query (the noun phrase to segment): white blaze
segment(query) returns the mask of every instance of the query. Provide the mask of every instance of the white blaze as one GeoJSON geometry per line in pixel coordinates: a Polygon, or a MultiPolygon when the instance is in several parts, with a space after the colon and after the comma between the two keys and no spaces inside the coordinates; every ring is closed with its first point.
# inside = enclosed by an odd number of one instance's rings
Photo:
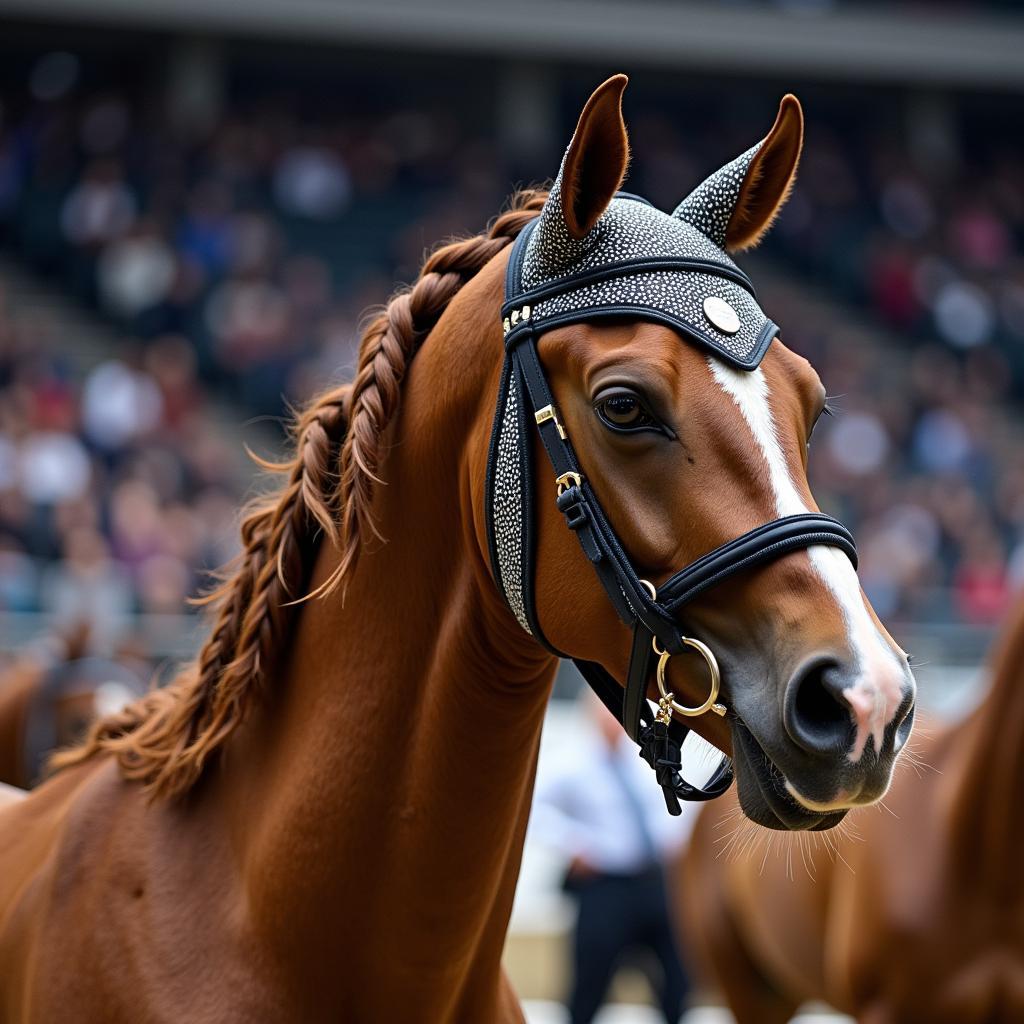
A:
{"type": "MultiPolygon", "coordinates": [[[[867,611],[856,572],[845,554],[833,547],[820,545],[807,548],[811,564],[835,597],[846,626],[848,643],[859,672],[856,682],[842,692],[851,706],[856,726],[856,737],[848,756],[854,763],[860,759],[869,737],[873,737],[876,751],[880,751],[886,726],[902,701],[903,672],[890,645],[883,639],[867,611]]],[[[781,517],[810,512],[794,484],[778,438],[771,410],[768,385],[762,370],[738,371],[709,356],[708,361],[716,381],[732,397],[746,421],[767,464],[775,498],[777,515],[781,517]]]]}

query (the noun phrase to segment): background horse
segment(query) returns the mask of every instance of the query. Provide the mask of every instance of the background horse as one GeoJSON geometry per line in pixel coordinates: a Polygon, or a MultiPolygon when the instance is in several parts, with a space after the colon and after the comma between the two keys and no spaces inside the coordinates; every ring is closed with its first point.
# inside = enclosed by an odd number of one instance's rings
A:
{"type": "Polygon", "coordinates": [[[917,771],[901,771],[880,811],[858,813],[850,822],[851,834],[837,835],[831,843],[780,850],[747,835],[732,840],[720,806],[706,808],[698,822],[688,855],[679,867],[678,908],[690,941],[741,1024],[773,1024],[789,1020],[803,1001],[821,999],[869,1024],[1009,1024],[1024,1020],[1024,881],[1021,871],[1024,832],[1015,806],[1024,774],[1024,601],[1011,616],[992,662],[992,686],[985,702],[963,723],[937,729],[919,741],[917,771]]]}
{"type": "Polygon", "coordinates": [[[81,742],[94,720],[117,711],[143,694],[146,688],[139,676],[125,664],[105,658],[88,657],[88,627],[53,636],[17,657],[0,674],[0,783],[28,789],[42,778],[47,758],[56,750],[81,742]]]}
{"type": "MultiPolygon", "coordinates": [[[[47,784],[0,812],[0,1021],[38,1021],[520,1021],[523,1015],[499,967],[527,822],[541,727],[557,661],[521,626],[490,575],[485,510],[486,467],[504,354],[500,311],[509,245],[532,220],[582,250],[597,241],[629,159],[618,76],[602,85],[585,107],[554,191],[521,195],[486,234],[446,246],[429,258],[415,287],[397,296],[365,332],[354,382],[323,395],[302,415],[281,490],[256,506],[242,523],[243,555],[216,595],[217,617],[196,665],[168,687],[101,723],[47,784]]],[[[739,372],[662,324],[626,318],[550,330],[540,346],[561,421],[631,560],[657,587],[676,567],[777,516],[814,508],[806,480],[806,440],[824,405],[824,389],[808,363],[773,340],[758,369],[739,372]]],[[[774,753],[738,762],[738,779],[754,812],[780,826],[821,828],[885,787],[896,755],[897,730],[908,725],[913,686],[904,655],[876,621],[844,554],[810,547],[733,578],[686,609],[687,627],[719,653],[730,714],[692,720],[703,735],[728,751],[734,738],[774,753]],[[879,738],[874,756],[850,758],[834,739],[851,724],[879,738]]],[[[552,474],[536,471],[536,606],[549,642],[624,679],[630,638],[556,506],[552,474]]],[[[729,197],[705,188],[693,193],[705,229],[733,250],[755,243],[771,223],[793,180],[802,138],[800,107],[789,97],[768,137],[727,172],[729,197]]],[[[701,664],[673,668],[672,691],[695,704],[707,694],[701,664]]]]}

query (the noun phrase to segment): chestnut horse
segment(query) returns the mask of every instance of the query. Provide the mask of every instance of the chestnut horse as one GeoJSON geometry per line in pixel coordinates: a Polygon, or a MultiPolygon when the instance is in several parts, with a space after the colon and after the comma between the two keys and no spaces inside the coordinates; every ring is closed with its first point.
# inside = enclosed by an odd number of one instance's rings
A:
{"type": "Polygon", "coordinates": [[[95,719],[116,710],[142,695],[146,688],[139,677],[124,665],[107,659],[86,656],[88,631],[77,628],[62,636],[56,636],[16,657],[0,674],[0,783],[27,789],[42,778],[47,757],[57,749],[80,742],[95,719]]]}
{"type": "Polygon", "coordinates": [[[774,851],[749,838],[752,853],[723,854],[722,807],[707,808],[698,819],[690,850],[679,871],[679,913],[694,949],[741,1024],[783,1024],[805,1000],[822,1000],[868,1024],[1018,1024],[1024,1017],[1024,830],[1015,806],[1024,778],[1024,601],[1011,616],[993,659],[988,699],[962,724],[936,729],[919,742],[920,770],[899,773],[882,809],[851,818],[851,835],[834,836],[835,849],[774,851]]]}
{"type": "MultiPolygon", "coordinates": [[[[301,417],[283,488],[253,509],[242,524],[243,555],[217,594],[217,616],[194,670],[97,727],[45,785],[0,811],[0,1022],[107,1022],[522,1021],[500,963],[528,817],[541,727],[557,661],[520,626],[490,574],[485,518],[485,469],[504,352],[500,312],[509,244],[538,214],[565,218],[565,230],[585,241],[613,199],[625,174],[628,152],[618,75],[591,96],[566,155],[559,190],[520,195],[486,234],[435,251],[412,289],[398,295],[364,333],[354,382],[317,398],[301,417]]],[[[794,507],[813,509],[805,463],[808,434],[824,405],[824,389],[809,364],[774,339],[758,370],[735,371],[662,324],[627,319],[552,329],[541,341],[544,363],[563,422],[627,552],[649,580],[794,507]],[[648,416],[672,425],[672,432],[642,429],[648,416]]],[[[913,685],[905,657],[877,621],[844,554],[813,546],[733,578],[687,608],[687,627],[720,654],[729,716],[694,719],[697,730],[727,752],[736,728],[773,753],[736,763],[752,813],[781,827],[822,827],[885,790],[909,716],[913,685]],[[867,757],[833,742],[837,725],[854,723],[879,739],[867,757]],[[796,677],[803,695],[784,715],[783,697],[796,677]]],[[[624,678],[630,638],[559,511],[550,473],[537,470],[535,604],[550,643],[624,678]]],[[[715,210],[733,250],[756,242],[774,217],[793,180],[802,138],[800,106],[789,96],[744,180],[735,210],[715,210]]],[[[674,670],[673,691],[699,703],[708,687],[700,663],[674,670]]]]}

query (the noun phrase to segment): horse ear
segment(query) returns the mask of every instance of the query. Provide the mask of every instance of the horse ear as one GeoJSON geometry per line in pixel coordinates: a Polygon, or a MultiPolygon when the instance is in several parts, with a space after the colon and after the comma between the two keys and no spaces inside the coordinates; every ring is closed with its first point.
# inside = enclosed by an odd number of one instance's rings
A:
{"type": "Polygon", "coordinates": [[[674,215],[698,228],[721,247],[731,252],[744,250],[756,245],[763,238],[789,196],[795,178],[803,143],[803,116],[801,106],[795,96],[788,94],[782,99],[776,120],[769,134],[759,143],[709,177],[680,204],[674,215]]]}
{"type": "Polygon", "coordinates": [[[583,109],[575,132],[562,164],[557,185],[565,227],[572,238],[581,239],[592,229],[618,190],[624,178],[629,157],[628,137],[622,115],[622,94],[628,82],[627,76],[619,74],[608,79],[594,91],[583,109]]]}

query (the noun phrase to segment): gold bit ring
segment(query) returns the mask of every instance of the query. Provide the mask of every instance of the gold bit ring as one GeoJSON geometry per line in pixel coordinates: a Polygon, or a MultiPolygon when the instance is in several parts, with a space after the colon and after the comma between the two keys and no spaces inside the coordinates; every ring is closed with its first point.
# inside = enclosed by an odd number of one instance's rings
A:
{"type": "Polygon", "coordinates": [[[711,683],[709,695],[700,706],[690,707],[679,704],[674,698],[674,694],[667,689],[665,676],[668,662],[673,655],[658,646],[657,638],[652,638],[652,648],[659,657],[656,672],[657,685],[662,698],[668,701],[673,711],[688,717],[697,717],[709,711],[723,717],[726,713],[725,705],[717,702],[720,689],[721,677],[716,658],[708,646],[701,641],[691,637],[681,637],[682,643],[695,649],[705,659],[710,675],[711,683]]]}

